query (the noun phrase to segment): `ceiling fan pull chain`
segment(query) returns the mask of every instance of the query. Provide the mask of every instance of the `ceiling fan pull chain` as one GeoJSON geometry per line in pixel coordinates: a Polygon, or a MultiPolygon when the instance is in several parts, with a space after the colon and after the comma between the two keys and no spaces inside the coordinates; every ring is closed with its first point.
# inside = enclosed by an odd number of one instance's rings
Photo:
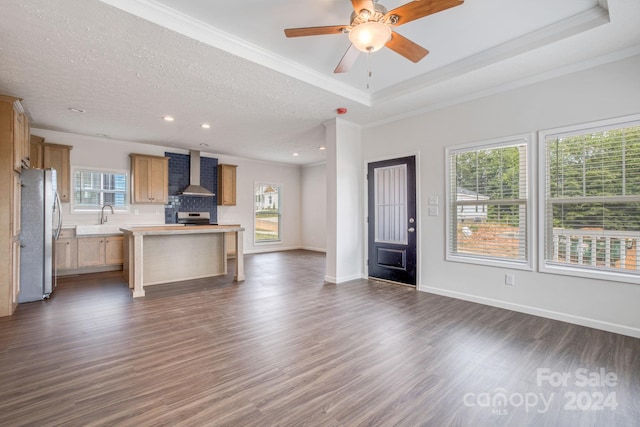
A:
{"type": "Polygon", "coordinates": [[[370,88],[370,83],[372,75],[371,66],[371,52],[370,50],[367,54],[367,63],[368,75],[367,84],[366,86],[369,91],[370,88]]]}

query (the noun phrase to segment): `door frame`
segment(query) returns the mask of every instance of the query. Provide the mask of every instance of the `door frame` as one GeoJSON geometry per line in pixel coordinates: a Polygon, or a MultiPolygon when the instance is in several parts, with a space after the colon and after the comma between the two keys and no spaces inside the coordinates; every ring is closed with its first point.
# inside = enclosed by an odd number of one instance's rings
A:
{"type": "Polygon", "coordinates": [[[368,261],[369,255],[368,250],[369,244],[368,221],[367,223],[368,211],[368,183],[367,176],[369,163],[391,160],[411,156],[415,156],[416,202],[416,221],[417,225],[416,248],[416,284],[415,289],[420,290],[422,286],[421,251],[422,244],[421,233],[422,228],[421,213],[421,193],[420,188],[421,176],[420,169],[421,171],[420,151],[413,151],[409,152],[403,152],[391,155],[369,158],[364,159],[363,170],[363,207],[362,228],[364,244],[363,257],[362,261],[364,265],[364,278],[369,279],[368,261]]]}

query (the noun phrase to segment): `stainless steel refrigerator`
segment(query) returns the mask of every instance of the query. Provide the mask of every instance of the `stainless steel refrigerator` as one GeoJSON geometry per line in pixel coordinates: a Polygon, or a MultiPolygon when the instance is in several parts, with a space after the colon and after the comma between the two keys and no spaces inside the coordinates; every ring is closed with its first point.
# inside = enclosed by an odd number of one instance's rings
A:
{"type": "Polygon", "coordinates": [[[52,169],[25,169],[21,175],[22,190],[21,199],[21,225],[20,290],[18,297],[18,303],[42,300],[49,297],[56,285],[55,270],[55,241],[59,236],[62,220],[59,198],[56,191],[56,171],[52,169]]]}

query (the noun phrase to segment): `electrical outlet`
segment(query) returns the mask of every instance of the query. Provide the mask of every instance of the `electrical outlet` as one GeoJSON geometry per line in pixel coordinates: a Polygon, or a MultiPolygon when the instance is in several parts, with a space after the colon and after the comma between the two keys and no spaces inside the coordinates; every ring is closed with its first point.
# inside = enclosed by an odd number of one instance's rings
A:
{"type": "Polygon", "coordinates": [[[513,274],[505,274],[505,285],[512,286],[515,284],[515,278],[513,274]]]}
{"type": "Polygon", "coordinates": [[[428,215],[431,216],[438,216],[438,207],[436,206],[429,206],[428,211],[428,215]]]}

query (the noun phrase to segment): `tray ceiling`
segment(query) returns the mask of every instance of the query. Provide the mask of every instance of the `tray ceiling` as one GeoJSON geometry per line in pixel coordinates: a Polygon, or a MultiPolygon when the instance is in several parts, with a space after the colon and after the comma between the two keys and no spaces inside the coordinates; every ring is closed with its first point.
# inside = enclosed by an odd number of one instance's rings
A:
{"type": "MultiPolygon", "coordinates": [[[[348,74],[333,74],[333,70],[350,43],[344,34],[287,39],[283,28],[347,24],[353,7],[348,0],[214,2],[202,0],[58,0],[10,0],[3,3],[0,91],[23,97],[34,127],[109,138],[296,164],[323,161],[324,121],[334,118],[338,107],[349,108],[344,119],[362,126],[371,126],[640,53],[640,28],[633,17],[640,16],[640,2],[625,0],[536,0],[467,0],[463,5],[398,27],[397,32],[430,50],[430,54],[416,65],[388,49],[360,56],[348,74]],[[160,118],[169,114],[177,119],[169,125],[160,118]],[[85,114],[70,113],[69,107],[82,108],[85,114]],[[211,124],[210,130],[199,128],[204,122],[211,124]]],[[[392,0],[381,3],[390,10],[406,2],[392,0]]]]}

